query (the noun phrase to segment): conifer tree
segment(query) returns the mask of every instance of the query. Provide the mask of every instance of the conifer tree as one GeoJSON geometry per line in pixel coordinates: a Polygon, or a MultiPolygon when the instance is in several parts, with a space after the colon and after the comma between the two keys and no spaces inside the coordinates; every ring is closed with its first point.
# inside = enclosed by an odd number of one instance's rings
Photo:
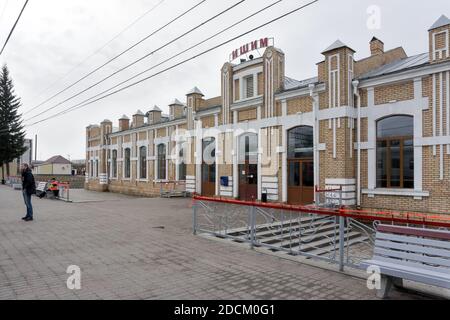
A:
{"type": "MultiPolygon", "coordinates": [[[[3,169],[6,165],[6,175],[9,176],[10,172],[9,164],[15,159],[21,157],[26,151],[26,147],[24,146],[25,132],[21,117],[18,111],[21,105],[20,99],[15,95],[13,82],[9,74],[9,70],[5,64],[2,68],[0,76],[0,164],[3,169]]],[[[4,183],[5,177],[5,170],[2,170],[2,183],[4,183]]]]}

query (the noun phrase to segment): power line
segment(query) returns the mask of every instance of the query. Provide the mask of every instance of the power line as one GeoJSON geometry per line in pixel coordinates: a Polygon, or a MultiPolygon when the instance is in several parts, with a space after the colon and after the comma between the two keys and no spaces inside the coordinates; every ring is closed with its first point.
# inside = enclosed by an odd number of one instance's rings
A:
{"type": "Polygon", "coordinates": [[[70,110],[75,108],[108,92],[150,71],[167,62],[172,60],[181,55],[195,48],[227,31],[264,11],[265,11],[284,0],[278,0],[267,6],[253,13],[233,24],[227,27],[207,38],[174,55],[143,71],[131,77],[100,93],[83,101],[72,107],[62,113],[63,114],[70,112],[70,110]]]}
{"type": "Polygon", "coordinates": [[[39,104],[31,109],[30,111],[34,110],[68,90],[74,86],[90,76],[103,68],[120,57],[151,37],[164,29],[192,11],[208,0],[203,0],[198,3],[164,25],[143,38],[117,55],[110,59],[106,62],[85,75],[70,85],[39,104]]]}
{"type": "Polygon", "coordinates": [[[36,118],[43,114],[48,112],[86,92],[104,82],[112,77],[136,64],[152,55],[189,34],[210,22],[216,19],[232,9],[246,1],[247,0],[241,0],[224,10],[196,26],[173,39],[156,49],[148,53],[124,67],[123,67],[104,78],[85,89],[77,93],[53,106],[25,120],[28,121],[36,118]]]}
{"type": "Polygon", "coordinates": [[[29,0],[26,0],[23,7],[22,8],[19,15],[14,24],[3,46],[0,52],[0,56],[2,54],[12,35],[22,15],[27,5],[29,0]]]}
{"type": "MultiPolygon", "coordinates": [[[[60,77],[54,82],[49,86],[34,97],[33,100],[41,96],[52,88],[66,78],[71,74],[77,69],[108,46],[123,34],[136,24],[146,16],[158,8],[162,3],[167,0],[160,0],[157,4],[152,7],[137,18],[130,24],[128,25],[121,31],[117,34],[110,40],[96,50],[80,62],[64,75],[60,77]]],[[[34,109],[31,109],[23,113],[24,116],[29,113],[34,109]]]]}
{"type": "MultiPolygon", "coordinates": [[[[180,62],[169,67],[133,83],[110,93],[100,97],[92,101],[86,103],[76,108],[71,110],[72,111],[82,108],[104,99],[135,86],[157,76],[204,55],[221,47],[244,36],[262,28],[297,12],[318,2],[320,0],[315,0],[310,2],[273,19],[259,26],[249,30],[224,42],[223,42],[204,51],[180,62]]],[[[62,110],[61,112],[26,126],[26,127],[30,127],[49,120],[54,118],[65,113],[62,110]]]]}

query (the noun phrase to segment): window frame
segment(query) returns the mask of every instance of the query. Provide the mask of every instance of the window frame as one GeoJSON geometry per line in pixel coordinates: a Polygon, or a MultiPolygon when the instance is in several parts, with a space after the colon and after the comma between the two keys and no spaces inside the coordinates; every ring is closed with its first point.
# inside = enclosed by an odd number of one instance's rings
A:
{"type": "Polygon", "coordinates": [[[140,181],[141,180],[147,180],[148,178],[147,158],[147,154],[148,150],[146,146],[142,146],[138,148],[139,152],[139,173],[138,173],[140,181]],[[142,174],[145,173],[144,175],[142,174]],[[144,149],[144,153],[143,151],[144,149]]]}
{"type": "Polygon", "coordinates": [[[410,118],[412,128],[412,132],[414,132],[414,116],[408,115],[390,115],[390,116],[382,118],[376,121],[376,163],[375,167],[376,173],[376,189],[396,189],[415,190],[415,173],[413,168],[413,176],[412,180],[413,186],[410,188],[405,187],[405,168],[404,164],[405,156],[404,150],[406,141],[413,141],[413,161],[414,159],[414,135],[401,135],[395,136],[379,137],[380,123],[390,118],[399,117],[410,118]],[[398,140],[400,149],[399,152],[400,157],[399,162],[400,171],[399,176],[399,186],[392,186],[392,150],[391,143],[398,140]],[[380,160],[378,152],[380,142],[386,142],[386,154],[383,160],[386,176],[386,187],[381,186],[380,184],[383,180],[379,180],[379,162],[380,160]]]}
{"type": "Polygon", "coordinates": [[[123,175],[124,179],[131,179],[131,148],[125,148],[124,151],[124,168],[123,175]],[[127,150],[128,152],[128,157],[127,154],[127,150]]]}
{"type": "Polygon", "coordinates": [[[165,143],[162,143],[157,145],[157,180],[167,180],[167,152],[167,147],[165,143]],[[163,151],[164,149],[164,153],[160,152],[162,148],[163,151]]]}
{"type": "Polygon", "coordinates": [[[249,74],[251,75],[244,76],[243,78],[244,82],[243,80],[244,91],[243,89],[244,95],[243,99],[250,99],[255,97],[255,75],[253,74],[249,74]],[[251,83],[252,90],[252,94],[253,95],[249,96],[249,83],[251,83]]]}
{"type": "Polygon", "coordinates": [[[118,172],[117,167],[118,151],[116,150],[112,150],[111,155],[111,174],[112,178],[116,179],[117,177],[118,172]]]}

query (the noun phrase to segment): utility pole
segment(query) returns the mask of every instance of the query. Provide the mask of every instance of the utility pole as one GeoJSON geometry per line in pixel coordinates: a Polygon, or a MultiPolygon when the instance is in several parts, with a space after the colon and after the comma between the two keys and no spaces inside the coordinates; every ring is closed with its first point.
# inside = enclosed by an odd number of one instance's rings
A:
{"type": "Polygon", "coordinates": [[[35,161],[37,161],[37,157],[38,141],[38,137],[36,133],[35,138],[35,161]]]}

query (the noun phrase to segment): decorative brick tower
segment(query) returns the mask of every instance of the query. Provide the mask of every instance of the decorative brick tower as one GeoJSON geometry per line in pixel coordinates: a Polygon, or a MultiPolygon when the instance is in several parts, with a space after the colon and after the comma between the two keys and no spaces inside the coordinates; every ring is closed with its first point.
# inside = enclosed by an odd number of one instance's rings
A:
{"type": "MultiPolygon", "coordinates": [[[[352,114],[348,112],[354,105],[352,81],[354,76],[354,55],[355,51],[343,43],[339,39],[322,53],[326,59],[319,66],[319,82],[326,82],[326,92],[319,95],[319,110],[329,109],[330,114],[335,115],[327,120],[319,121],[319,144],[325,144],[326,149],[319,152],[320,170],[320,186],[328,188],[342,187],[344,189],[343,200],[344,205],[352,205],[356,204],[354,190],[356,183],[355,160],[354,153],[355,121],[352,114]],[[347,194],[345,190],[352,190],[347,194]]],[[[381,54],[383,49],[381,40],[374,39],[371,44],[372,54],[376,55],[381,54]]]]}
{"type": "Polygon", "coordinates": [[[430,59],[430,63],[437,63],[445,61],[450,60],[450,19],[443,15],[430,27],[429,32],[430,59]]]}

